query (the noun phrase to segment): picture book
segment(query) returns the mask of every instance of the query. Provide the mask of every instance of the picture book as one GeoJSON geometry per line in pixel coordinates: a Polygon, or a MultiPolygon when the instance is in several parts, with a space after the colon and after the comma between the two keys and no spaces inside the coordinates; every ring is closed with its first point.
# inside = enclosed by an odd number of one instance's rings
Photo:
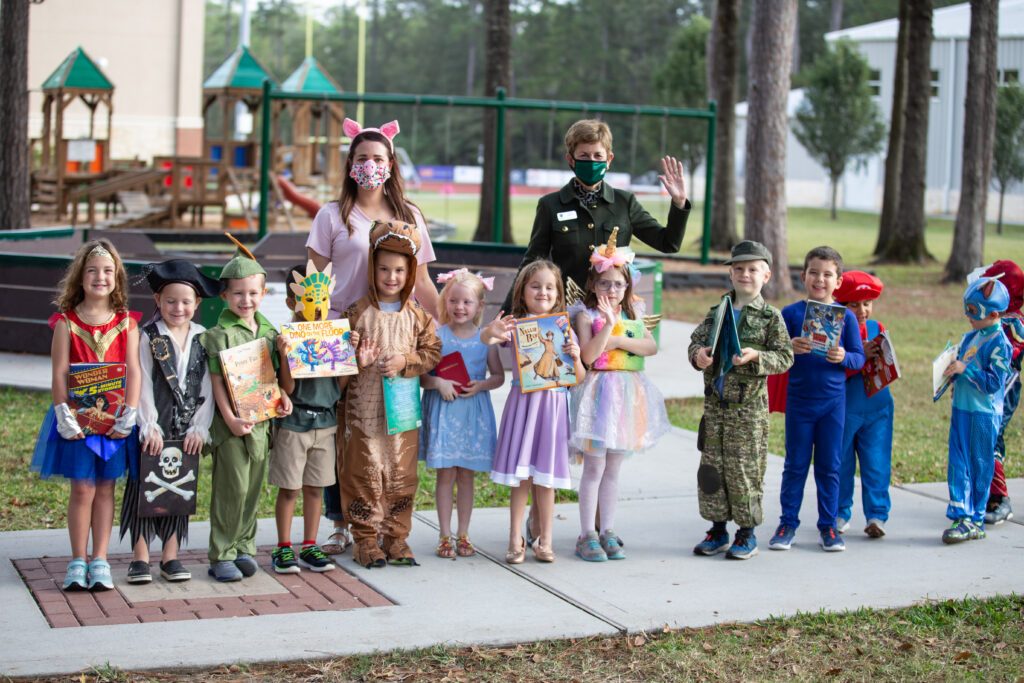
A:
{"type": "Polygon", "coordinates": [[[945,371],[957,358],[959,349],[959,345],[948,341],[946,347],[933,362],[933,402],[938,400],[943,394],[952,382],[953,376],[944,376],[945,371]]]}
{"type": "Polygon", "coordinates": [[[419,428],[422,424],[422,416],[419,377],[408,378],[398,377],[393,378],[383,377],[383,389],[387,429],[387,433],[391,435],[419,428]]]}
{"type": "Polygon", "coordinates": [[[724,388],[725,375],[733,368],[733,356],[740,353],[740,344],[734,311],[731,298],[728,294],[723,296],[719,305],[716,310],[709,336],[708,341],[711,348],[713,385],[721,398],[724,388]]]}
{"type": "Polygon", "coordinates": [[[464,387],[470,383],[471,379],[461,353],[456,351],[442,357],[434,371],[437,377],[454,382],[459,386],[455,387],[460,394],[464,391],[464,387]]]}
{"type": "MultiPolygon", "coordinates": [[[[594,362],[593,367],[599,370],[643,371],[644,367],[644,358],[628,351],[621,349],[614,349],[603,352],[594,362]]],[[[644,337],[645,329],[643,320],[637,320],[619,319],[612,328],[612,336],[639,338],[644,337]]],[[[604,318],[596,318],[593,324],[595,334],[604,326],[604,318]]]]}
{"type": "Polygon", "coordinates": [[[866,395],[870,397],[878,393],[882,389],[901,377],[901,373],[891,339],[887,331],[883,331],[871,341],[878,345],[879,356],[866,360],[862,370],[862,375],[865,387],[866,395]]]}
{"type": "Polygon", "coordinates": [[[281,334],[287,336],[286,358],[293,378],[327,377],[357,374],[356,354],[350,342],[350,327],[347,319],[287,323],[281,325],[281,334]]]}
{"type": "Polygon", "coordinates": [[[820,355],[825,355],[829,349],[838,346],[847,309],[843,305],[833,304],[826,304],[808,299],[802,326],[802,336],[810,339],[813,353],[820,355]]]}
{"type": "Polygon", "coordinates": [[[517,373],[523,393],[559,387],[566,387],[578,384],[577,371],[574,359],[561,351],[563,346],[571,339],[571,330],[567,313],[556,313],[547,315],[516,320],[514,332],[514,345],[517,373]]]}
{"type": "Polygon", "coordinates": [[[127,368],[126,363],[71,363],[68,378],[68,406],[75,414],[80,427],[86,436],[106,434],[113,426],[124,406],[127,368]]]}
{"type": "Polygon", "coordinates": [[[182,440],[168,440],[163,442],[163,448],[158,455],[150,455],[147,450],[140,449],[140,469],[139,473],[140,489],[137,506],[139,517],[163,517],[195,514],[196,508],[196,498],[199,469],[199,453],[191,454],[184,452],[182,440]]]}
{"type": "Polygon", "coordinates": [[[236,414],[241,418],[255,422],[260,422],[277,416],[277,408],[281,400],[281,395],[271,357],[267,340],[263,337],[219,352],[223,375],[236,414]]]}

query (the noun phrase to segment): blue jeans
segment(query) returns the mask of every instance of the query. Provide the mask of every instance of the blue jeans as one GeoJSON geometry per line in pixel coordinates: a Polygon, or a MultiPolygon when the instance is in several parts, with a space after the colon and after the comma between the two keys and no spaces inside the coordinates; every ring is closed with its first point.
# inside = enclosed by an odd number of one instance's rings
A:
{"type": "Polygon", "coordinates": [[[840,456],[843,436],[846,397],[845,392],[833,397],[817,397],[812,400],[790,396],[787,401],[785,422],[786,440],[786,453],[780,495],[782,511],[780,522],[795,528],[799,526],[799,514],[806,480],[813,456],[814,474],[817,492],[818,530],[834,527],[838,501],[840,456]]]}
{"type": "Polygon", "coordinates": [[[863,510],[865,518],[886,521],[891,505],[889,490],[891,474],[891,460],[893,429],[893,410],[891,404],[884,409],[867,414],[846,413],[839,478],[838,516],[849,521],[852,517],[855,468],[859,459],[863,510]]]}

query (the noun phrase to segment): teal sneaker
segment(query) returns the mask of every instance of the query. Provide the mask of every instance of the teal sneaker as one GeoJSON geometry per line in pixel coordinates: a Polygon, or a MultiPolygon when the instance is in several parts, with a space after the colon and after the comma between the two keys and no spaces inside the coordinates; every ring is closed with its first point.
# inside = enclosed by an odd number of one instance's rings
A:
{"type": "Polygon", "coordinates": [[[318,545],[314,544],[309,546],[304,547],[300,552],[298,560],[298,564],[315,572],[325,572],[335,569],[335,565],[318,545]]]}
{"type": "Polygon", "coordinates": [[[275,572],[281,574],[289,574],[300,573],[300,568],[296,560],[292,546],[276,547],[271,554],[272,566],[275,572]]]}
{"type": "Polygon", "coordinates": [[[112,590],[114,587],[109,564],[105,558],[95,558],[89,563],[88,570],[88,589],[91,591],[99,591],[112,590]]]}
{"type": "Polygon", "coordinates": [[[618,560],[625,559],[626,556],[622,549],[623,542],[614,531],[610,529],[600,535],[600,544],[606,555],[608,560],[618,560]]]}
{"type": "Polygon", "coordinates": [[[590,531],[585,536],[579,537],[576,543],[575,554],[583,560],[591,562],[602,562],[608,560],[606,553],[602,547],[597,534],[595,531],[590,531]]]}
{"type": "Polygon", "coordinates": [[[742,560],[749,559],[758,553],[757,542],[756,538],[752,530],[740,528],[736,533],[734,541],[728,550],[725,555],[727,559],[742,560]]]}
{"type": "Polygon", "coordinates": [[[66,591],[82,591],[87,590],[87,565],[84,558],[74,558],[68,565],[65,579],[62,585],[62,589],[66,591]]]}

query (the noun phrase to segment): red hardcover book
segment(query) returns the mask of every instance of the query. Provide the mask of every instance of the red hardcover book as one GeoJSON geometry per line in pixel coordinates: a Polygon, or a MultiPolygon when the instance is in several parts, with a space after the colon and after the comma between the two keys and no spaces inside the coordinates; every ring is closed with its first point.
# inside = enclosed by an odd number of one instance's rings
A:
{"type": "Polygon", "coordinates": [[[456,351],[442,357],[435,370],[435,374],[440,378],[452,381],[459,385],[459,392],[462,393],[465,387],[471,380],[463,358],[460,352],[456,351]]]}
{"type": "Polygon", "coordinates": [[[68,378],[68,406],[75,413],[80,427],[86,436],[106,434],[112,427],[123,409],[126,383],[126,363],[71,363],[68,378]]]}

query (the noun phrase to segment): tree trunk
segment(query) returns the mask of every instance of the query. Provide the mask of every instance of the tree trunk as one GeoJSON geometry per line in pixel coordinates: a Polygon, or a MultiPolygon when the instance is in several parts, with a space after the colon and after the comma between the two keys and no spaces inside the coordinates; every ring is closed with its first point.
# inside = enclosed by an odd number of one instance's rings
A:
{"type": "Polygon", "coordinates": [[[0,153],[0,229],[25,229],[30,227],[30,201],[30,152],[27,129],[28,113],[27,59],[29,30],[29,0],[4,0],[0,7],[0,73],[4,74],[0,82],[0,153]]]}
{"type": "Polygon", "coordinates": [[[999,197],[998,219],[997,226],[997,234],[1002,235],[1003,213],[1005,191],[1005,188],[1001,186],[999,197]]]}
{"type": "Polygon", "coordinates": [[[830,32],[842,29],[843,0],[831,0],[830,13],[829,30],[830,32]]]}
{"type": "Polygon", "coordinates": [[[719,0],[716,4],[708,41],[709,85],[709,97],[717,102],[716,118],[715,151],[713,170],[711,229],[711,250],[727,251],[739,241],[736,230],[735,109],[737,97],[739,46],[738,41],[740,0],[719,0]]]}
{"type": "MultiPolygon", "coordinates": [[[[485,81],[484,92],[486,96],[494,96],[498,87],[509,88],[511,79],[511,16],[509,0],[484,0],[485,44],[485,81]]],[[[497,109],[485,108],[483,116],[484,165],[479,216],[474,241],[491,242],[493,238],[494,207],[495,201],[494,187],[496,178],[497,130],[497,109]]],[[[501,242],[511,243],[508,172],[508,129],[506,125],[504,137],[500,142],[505,153],[505,166],[503,174],[502,191],[503,198],[501,242]]]]}
{"type": "Polygon", "coordinates": [[[749,86],[746,144],[745,215],[745,237],[763,243],[772,254],[777,274],[765,286],[766,297],[788,297],[793,293],[789,275],[786,224],[785,165],[788,124],[786,107],[789,88],[797,0],[780,0],[772,3],[760,2],[754,3],[752,22],[751,58],[748,63],[749,86]]]}
{"type": "Polygon", "coordinates": [[[877,242],[873,253],[877,256],[882,254],[894,231],[896,217],[899,209],[900,172],[902,165],[904,122],[903,113],[906,105],[908,22],[908,0],[899,0],[899,28],[897,42],[897,52],[894,69],[893,96],[891,112],[887,155],[885,163],[885,175],[882,205],[877,242]]]}
{"type": "Polygon", "coordinates": [[[996,70],[998,35],[998,0],[971,0],[971,24],[968,48],[967,83],[965,110],[961,190],[951,253],[944,272],[944,282],[962,282],[966,275],[983,263],[983,247],[988,191],[990,183],[995,131],[997,83],[996,70]]]}
{"type": "Polygon", "coordinates": [[[931,88],[930,50],[932,39],[932,0],[908,0],[907,98],[905,109],[905,127],[900,189],[900,203],[893,233],[881,257],[885,261],[901,263],[920,263],[932,258],[927,250],[924,237],[926,224],[924,212],[927,160],[927,138],[931,88]]]}
{"type": "Polygon", "coordinates": [[[841,176],[834,176],[830,178],[831,182],[831,192],[830,213],[830,217],[833,221],[837,220],[837,199],[838,181],[841,176]]]}

